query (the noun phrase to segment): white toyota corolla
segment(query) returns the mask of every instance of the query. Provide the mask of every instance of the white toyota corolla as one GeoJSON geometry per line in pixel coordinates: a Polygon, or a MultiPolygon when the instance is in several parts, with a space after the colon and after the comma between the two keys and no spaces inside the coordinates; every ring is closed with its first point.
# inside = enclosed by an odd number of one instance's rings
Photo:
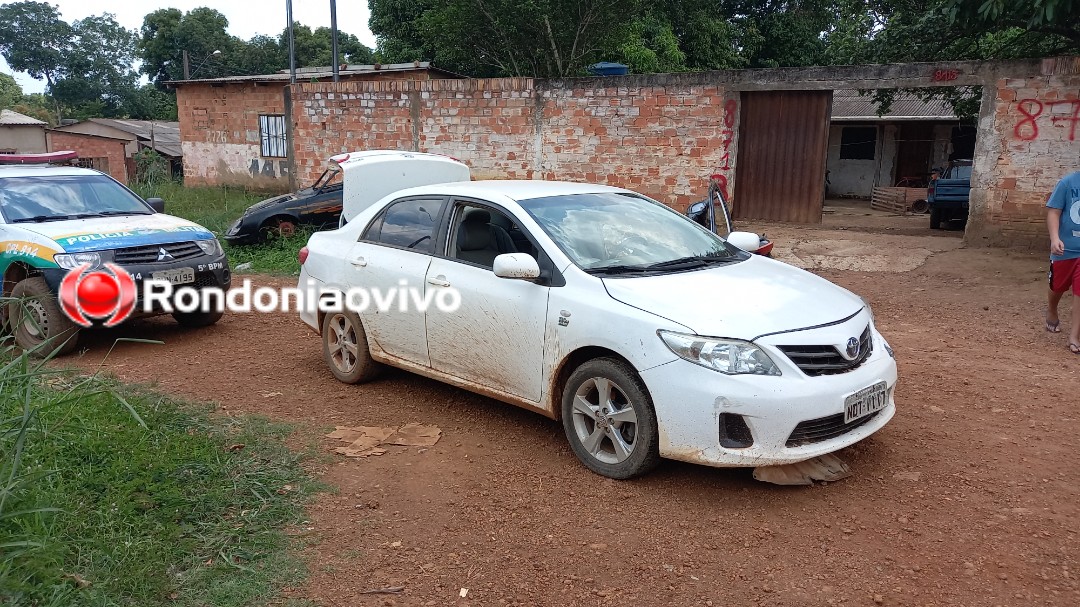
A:
{"type": "Polygon", "coordinates": [[[649,471],[663,457],[715,466],[773,466],[807,460],[846,447],[878,431],[893,417],[896,367],[891,348],[875,328],[871,311],[862,298],[807,271],[739,250],[668,207],[634,192],[605,186],[541,181],[479,181],[425,186],[396,192],[369,207],[339,229],[314,234],[301,254],[300,288],[333,291],[414,287],[421,294],[454,288],[461,300],[457,311],[304,310],[301,318],[322,335],[325,360],[338,380],[353,383],[374,379],[382,365],[395,366],[559,419],[575,453],[588,468],[610,478],[627,478],[649,471]]]}

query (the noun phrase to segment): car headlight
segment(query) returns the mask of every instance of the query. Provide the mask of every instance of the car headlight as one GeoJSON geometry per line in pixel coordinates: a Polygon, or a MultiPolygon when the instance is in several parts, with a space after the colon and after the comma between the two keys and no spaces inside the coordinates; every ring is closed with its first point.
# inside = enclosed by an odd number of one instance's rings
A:
{"type": "Polygon", "coordinates": [[[226,233],[226,235],[231,236],[237,234],[243,221],[243,217],[239,218],[231,224],[226,233]]]}
{"type": "Polygon", "coordinates": [[[54,255],[54,262],[61,268],[67,270],[72,270],[84,264],[89,264],[91,268],[95,268],[101,265],[101,255],[97,252],[84,252],[86,253],[62,254],[58,254],[54,255]]]}
{"type": "Polygon", "coordinates": [[[895,358],[894,352],[889,343],[882,336],[882,342],[883,346],[886,351],[890,356],[890,357],[895,358]]]}
{"type": "Polygon", "coordinates": [[[670,350],[684,360],[727,374],[750,374],[776,376],[781,375],[781,371],[764,351],[750,342],[739,340],[704,337],[660,330],[658,334],[670,350]]]}
{"type": "Polygon", "coordinates": [[[200,240],[195,242],[206,255],[219,255],[223,252],[217,239],[210,239],[206,240],[200,240]]]}

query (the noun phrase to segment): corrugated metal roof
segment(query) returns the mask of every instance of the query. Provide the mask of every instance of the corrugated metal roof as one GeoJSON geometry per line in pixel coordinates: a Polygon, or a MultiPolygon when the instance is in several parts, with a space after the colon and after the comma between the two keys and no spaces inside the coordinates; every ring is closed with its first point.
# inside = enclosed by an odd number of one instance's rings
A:
{"type": "MultiPolygon", "coordinates": [[[[180,140],[179,122],[138,120],[123,119],[91,118],[86,121],[116,129],[130,134],[147,147],[151,147],[151,141],[155,150],[164,155],[174,157],[182,156],[180,140]]],[[[78,132],[69,128],[80,123],[57,128],[56,130],[78,132]]]]}
{"type": "MultiPolygon", "coordinates": [[[[415,62],[411,63],[373,65],[347,64],[339,67],[339,77],[344,77],[392,72],[430,71],[455,78],[465,77],[436,67],[429,62],[415,62]]],[[[286,69],[272,74],[238,76],[204,79],[178,80],[165,82],[170,85],[204,83],[261,82],[287,82],[291,79],[290,71],[286,69]]],[[[298,68],[296,74],[298,80],[304,80],[332,78],[333,74],[330,66],[298,68]]]]}
{"type": "Polygon", "coordinates": [[[29,126],[38,125],[47,125],[47,123],[43,121],[6,109],[0,111],[0,125],[25,125],[29,126]]]}
{"type": "Polygon", "coordinates": [[[833,92],[832,121],[871,121],[928,120],[956,120],[957,116],[949,103],[939,99],[924,101],[913,94],[903,91],[897,91],[888,113],[878,116],[878,104],[874,101],[872,92],[861,96],[857,90],[841,89],[833,92]]]}

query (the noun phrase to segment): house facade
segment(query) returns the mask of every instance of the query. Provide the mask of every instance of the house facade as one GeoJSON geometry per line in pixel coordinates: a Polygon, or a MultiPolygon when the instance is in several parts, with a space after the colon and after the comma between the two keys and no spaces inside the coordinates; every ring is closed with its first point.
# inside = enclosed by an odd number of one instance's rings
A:
{"type": "Polygon", "coordinates": [[[924,100],[909,92],[897,91],[887,110],[881,113],[872,93],[859,94],[855,89],[833,91],[827,160],[828,179],[825,197],[870,198],[873,188],[895,186],[924,187],[932,171],[945,166],[950,160],[974,158],[977,129],[973,123],[957,118],[950,103],[938,98],[924,100]]]}
{"type": "Polygon", "coordinates": [[[9,110],[0,110],[0,153],[9,154],[46,153],[48,149],[45,132],[48,125],[43,121],[9,110]]]}
{"type": "MultiPolygon", "coordinates": [[[[169,82],[176,89],[182,153],[184,157],[184,180],[187,185],[234,185],[270,191],[285,191],[291,188],[287,116],[288,106],[287,99],[290,74],[286,70],[273,74],[169,82]]],[[[405,64],[342,66],[339,73],[340,82],[416,82],[434,79],[457,79],[458,75],[437,69],[424,61],[405,64]]],[[[297,69],[297,82],[311,83],[332,81],[333,75],[327,66],[297,69]]],[[[366,146],[359,136],[354,144],[359,148],[366,146]]]]}

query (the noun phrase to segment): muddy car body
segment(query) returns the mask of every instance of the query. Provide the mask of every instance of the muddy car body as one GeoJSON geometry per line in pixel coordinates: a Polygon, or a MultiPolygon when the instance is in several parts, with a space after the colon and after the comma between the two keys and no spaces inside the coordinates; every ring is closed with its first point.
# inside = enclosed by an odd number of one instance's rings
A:
{"type": "Polygon", "coordinates": [[[320,292],[414,287],[421,295],[455,288],[461,306],[453,313],[428,309],[426,313],[345,309],[301,312],[302,320],[322,334],[325,358],[336,378],[350,383],[374,379],[381,365],[396,366],[560,419],[575,454],[594,472],[618,479],[647,472],[662,456],[714,466],[772,466],[807,460],[855,443],[883,427],[894,414],[895,360],[863,299],[806,271],[740,250],[670,208],[632,192],[606,186],[536,181],[486,181],[429,186],[396,192],[363,211],[341,229],[313,235],[304,251],[299,287],[320,292]]]}

